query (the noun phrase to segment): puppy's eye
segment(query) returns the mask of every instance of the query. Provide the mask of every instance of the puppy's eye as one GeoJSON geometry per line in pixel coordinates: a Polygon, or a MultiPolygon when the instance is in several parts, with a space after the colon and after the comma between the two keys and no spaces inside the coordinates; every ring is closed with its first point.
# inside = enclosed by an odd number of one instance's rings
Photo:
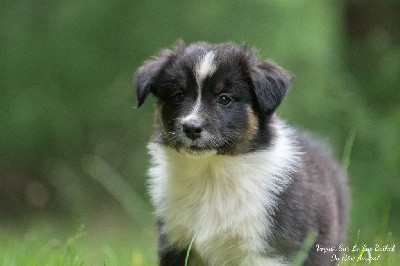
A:
{"type": "Polygon", "coordinates": [[[218,102],[221,104],[226,106],[230,104],[233,100],[232,98],[226,95],[220,95],[218,99],[218,102]]]}
{"type": "Polygon", "coordinates": [[[173,102],[176,103],[180,103],[184,100],[185,96],[183,92],[181,91],[176,92],[174,93],[172,99],[173,97],[173,102]]]}

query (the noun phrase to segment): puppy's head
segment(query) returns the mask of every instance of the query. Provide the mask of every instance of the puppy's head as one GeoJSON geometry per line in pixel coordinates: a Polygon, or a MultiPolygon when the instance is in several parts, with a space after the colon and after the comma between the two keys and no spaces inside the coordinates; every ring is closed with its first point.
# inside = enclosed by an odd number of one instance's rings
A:
{"type": "Polygon", "coordinates": [[[253,50],[251,53],[244,48],[230,43],[214,45],[206,43],[195,43],[187,47],[180,41],[174,48],[162,51],[160,55],[148,61],[138,69],[135,75],[138,103],[139,108],[150,93],[154,94],[158,100],[156,113],[159,130],[156,140],[174,148],[179,152],[197,156],[203,156],[213,154],[233,154],[247,151],[251,149],[252,142],[259,136],[266,123],[279,105],[289,88],[291,77],[282,69],[270,61],[259,61],[253,50]]]}

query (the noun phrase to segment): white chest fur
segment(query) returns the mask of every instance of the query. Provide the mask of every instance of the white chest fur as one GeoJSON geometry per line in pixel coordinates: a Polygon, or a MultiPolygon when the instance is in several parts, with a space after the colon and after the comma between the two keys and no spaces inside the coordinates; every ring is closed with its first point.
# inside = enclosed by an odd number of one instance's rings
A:
{"type": "Polygon", "coordinates": [[[262,256],[268,247],[267,241],[271,228],[271,215],[276,204],[276,196],[283,191],[290,181],[289,175],[299,162],[299,158],[296,145],[291,140],[289,132],[281,123],[276,123],[277,136],[268,150],[261,151],[235,156],[212,155],[207,157],[195,157],[179,153],[172,149],[153,143],[149,143],[149,150],[152,157],[152,166],[149,171],[150,177],[150,192],[158,216],[163,218],[165,233],[172,244],[183,249],[187,248],[194,236],[193,248],[203,261],[211,265],[265,265],[268,259],[262,256]]]}

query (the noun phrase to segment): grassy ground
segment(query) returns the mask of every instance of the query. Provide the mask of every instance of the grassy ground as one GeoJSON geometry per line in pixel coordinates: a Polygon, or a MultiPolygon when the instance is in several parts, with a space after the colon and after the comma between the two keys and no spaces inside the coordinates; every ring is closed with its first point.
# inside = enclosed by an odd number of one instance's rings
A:
{"type": "MultiPolygon", "coordinates": [[[[339,265],[349,266],[362,265],[400,265],[400,254],[394,240],[392,239],[391,232],[378,237],[372,238],[365,237],[361,238],[359,230],[356,239],[353,241],[349,241],[348,245],[342,245],[338,247],[333,247],[336,249],[331,256],[331,260],[334,261],[339,265]]],[[[317,235],[312,232],[306,239],[302,250],[294,260],[293,265],[298,266],[302,265],[309,251],[313,249],[319,252],[324,252],[324,248],[332,248],[330,247],[321,247],[314,244],[317,235]]]]}
{"type": "MultiPolygon", "coordinates": [[[[7,266],[18,266],[25,265],[30,266],[55,265],[59,266],[108,265],[133,265],[137,266],[156,265],[155,251],[152,236],[142,240],[140,235],[132,233],[128,235],[122,234],[115,229],[103,233],[104,238],[100,239],[98,235],[93,235],[82,225],[73,233],[69,236],[63,234],[59,234],[48,226],[36,226],[24,233],[17,234],[3,229],[1,230],[0,257],[0,265],[7,266]]],[[[346,246],[347,250],[337,257],[339,265],[400,265],[400,254],[390,233],[380,236],[370,238],[359,233],[356,239],[352,241],[346,246]],[[375,250],[378,244],[381,250],[375,250]],[[384,250],[387,244],[388,250],[384,250]],[[390,250],[394,247],[394,251],[390,250]]],[[[307,251],[316,248],[313,244],[315,236],[311,234],[305,242],[303,251],[297,256],[293,265],[301,265],[307,251]]],[[[103,235],[99,231],[97,234],[103,235]]]]}
{"type": "Polygon", "coordinates": [[[7,266],[20,266],[24,265],[31,266],[57,265],[58,266],[109,265],[113,266],[124,265],[156,265],[154,245],[148,243],[151,241],[148,239],[143,240],[139,234],[127,234],[114,229],[102,232],[97,232],[95,236],[87,230],[83,224],[75,232],[68,236],[63,233],[59,234],[54,230],[48,226],[36,226],[24,233],[18,233],[2,230],[0,232],[0,265],[7,266]]]}

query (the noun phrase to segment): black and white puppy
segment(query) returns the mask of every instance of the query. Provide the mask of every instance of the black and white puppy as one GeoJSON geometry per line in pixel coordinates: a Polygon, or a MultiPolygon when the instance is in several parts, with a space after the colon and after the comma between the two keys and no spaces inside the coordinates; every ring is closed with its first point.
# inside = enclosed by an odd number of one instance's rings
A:
{"type": "Polygon", "coordinates": [[[215,45],[199,42],[186,47],[182,41],[173,48],[162,51],[160,55],[144,63],[135,74],[138,103],[140,107],[151,92],[157,98],[156,115],[156,132],[148,147],[153,160],[150,170],[150,192],[156,211],[159,229],[159,256],[161,265],[184,265],[186,254],[191,241],[193,245],[189,255],[189,265],[274,265],[289,264],[302,248],[304,239],[312,232],[318,233],[315,244],[309,253],[305,265],[331,265],[331,254],[317,250],[315,246],[332,248],[345,243],[348,193],[344,175],[337,163],[332,159],[326,147],[305,134],[291,128],[274,115],[291,83],[290,75],[271,61],[260,61],[254,51],[229,43],[215,45]]]}

